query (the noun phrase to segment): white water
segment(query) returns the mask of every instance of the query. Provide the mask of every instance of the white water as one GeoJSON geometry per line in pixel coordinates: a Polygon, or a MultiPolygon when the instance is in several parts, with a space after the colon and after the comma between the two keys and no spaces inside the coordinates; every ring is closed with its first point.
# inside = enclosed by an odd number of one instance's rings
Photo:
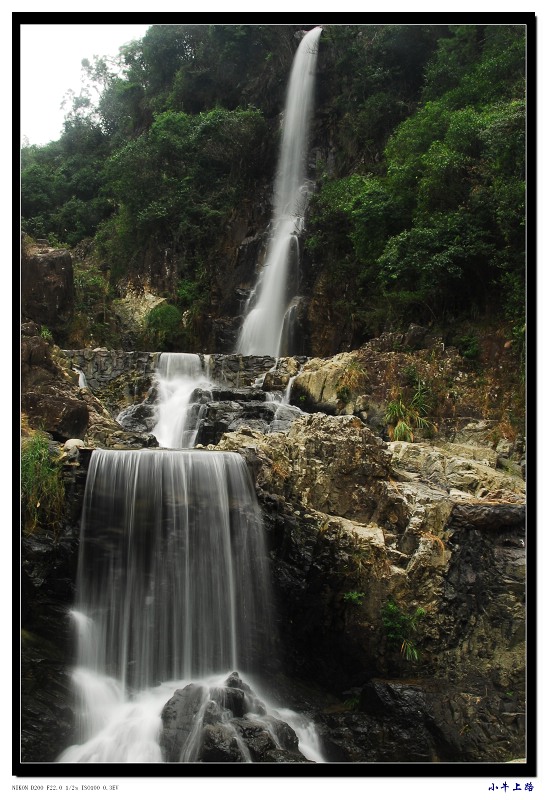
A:
{"type": "MultiPolygon", "coordinates": [[[[191,683],[204,686],[202,708],[180,756],[181,762],[197,759],[201,742],[201,717],[229,672],[240,670],[259,676],[271,661],[274,635],[269,573],[261,515],[245,462],[237,453],[191,450],[155,450],[121,451],[97,450],[92,454],[85,491],[77,580],[77,602],[72,614],[77,642],[77,663],[73,674],[79,741],[59,755],[60,762],[162,762],[160,743],[162,709],[175,692],[191,683]]],[[[268,715],[286,720],[301,738],[301,752],[313,761],[323,761],[310,721],[292,712],[267,706],[268,715]]],[[[242,761],[252,759],[241,740],[242,761]]]]}
{"type": "Polygon", "coordinates": [[[272,233],[266,253],[264,265],[249,300],[245,318],[237,344],[237,351],[245,355],[263,355],[280,356],[283,344],[283,326],[286,313],[290,304],[287,296],[291,265],[294,272],[298,267],[298,235],[303,229],[305,212],[312,185],[306,177],[306,165],[310,124],[313,106],[313,98],[318,42],[322,28],[316,27],[304,36],[295,55],[289,82],[285,112],[280,155],[274,190],[274,205],[272,221],[272,233]]]}
{"type": "Polygon", "coordinates": [[[195,390],[208,391],[212,386],[199,355],[184,353],[161,353],[156,374],[159,397],[157,408],[157,422],[152,432],[161,447],[172,448],[190,448],[194,446],[199,427],[200,415],[203,405],[194,399],[195,390]]]}
{"type": "Polygon", "coordinates": [[[78,382],[79,388],[88,388],[88,386],[86,378],[84,372],[80,369],[74,366],[72,368],[74,372],[75,372],[79,375],[78,382]]]}
{"type": "MultiPolygon", "coordinates": [[[[96,707],[97,728],[84,743],[67,748],[58,758],[58,762],[85,763],[163,763],[163,758],[159,742],[161,730],[161,711],[177,690],[188,684],[180,681],[169,681],[137,693],[130,699],[123,699],[118,685],[104,676],[101,689],[108,702],[96,707]]],[[[248,719],[264,720],[264,727],[276,738],[274,732],[267,724],[267,718],[272,717],[286,722],[298,736],[300,752],[311,762],[324,762],[320,743],[314,725],[303,715],[289,709],[278,709],[262,699],[260,703],[265,708],[266,718],[250,713],[246,715],[248,719]]],[[[195,717],[193,729],[180,755],[180,762],[194,762],[199,751],[202,719],[212,697],[225,680],[226,674],[218,674],[193,682],[202,689],[201,705],[195,717]]],[[[102,680],[99,676],[80,670],[75,676],[75,681],[89,694],[100,685],[102,680]]],[[[237,739],[244,761],[252,761],[249,752],[235,727],[231,726],[232,733],[237,739]]],[[[228,717],[224,724],[231,725],[228,717]]]]}

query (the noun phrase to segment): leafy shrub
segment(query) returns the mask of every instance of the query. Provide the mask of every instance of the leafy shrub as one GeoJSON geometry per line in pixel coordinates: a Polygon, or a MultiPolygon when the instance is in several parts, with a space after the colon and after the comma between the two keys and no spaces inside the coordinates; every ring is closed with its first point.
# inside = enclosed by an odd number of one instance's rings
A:
{"type": "Polygon", "coordinates": [[[475,335],[470,334],[468,335],[463,335],[457,339],[457,343],[458,349],[461,355],[469,360],[473,360],[477,359],[480,353],[479,343],[475,335]]]}
{"type": "Polygon", "coordinates": [[[146,327],[155,345],[161,349],[168,347],[171,342],[176,339],[180,331],[182,319],[182,315],[179,309],[168,303],[163,303],[153,308],[148,314],[146,322],[146,327]]]}
{"type": "Polygon", "coordinates": [[[185,308],[190,308],[200,298],[201,292],[199,283],[200,282],[188,279],[180,279],[177,289],[177,296],[181,304],[185,308]]]}
{"type": "Polygon", "coordinates": [[[108,293],[108,284],[101,272],[92,267],[83,268],[83,267],[75,264],[74,271],[75,303],[77,311],[89,311],[95,305],[104,303],[106,297],[108,293]]]}
{"type": "Polygon", "coordinates": [[[56,529],[59,524],[59,517],[64,499],[64,485],[61,478],[60,465],[50,452],[48,438],[44,432],[37,431],[23,441],[21,449],[21,494],[24,528],[29,534],[40,524],[56,529]]]}
{"type": "Polygon", "coordinates": [[[417,630],[419,620],[426,614],[424,608],[418,607],[412,614],[408,614],[402,611],[394,600],[391,597],[385,604],[382,610],[382,620],[387,641],[390,646],[399,648],[402,656],[406,660],[419,661],[419,652],[414,641],[414,634],[417,630]]]}
{"type": "Polygon", "coordinates": [[[418,377],[417,383],[413,390],[412,396],[408,399],[404,399],[402,390],[394,390],[392,399],[388,402],[384,417],[390,439],[394,441],[405,441],[410,442],[414,441],[414,432],[416,428],[429,433],[435,432],[436,426],[428,417],[431,410],[429,390],[418,377]]]}
{"type": "Polygon", "coordinates": [[[365,595],[363,592],[358,592],[354,590],[353,591],[349,591],[344,594],[343,597],[344,602],[352,605],[361,606],[365,595]]]}

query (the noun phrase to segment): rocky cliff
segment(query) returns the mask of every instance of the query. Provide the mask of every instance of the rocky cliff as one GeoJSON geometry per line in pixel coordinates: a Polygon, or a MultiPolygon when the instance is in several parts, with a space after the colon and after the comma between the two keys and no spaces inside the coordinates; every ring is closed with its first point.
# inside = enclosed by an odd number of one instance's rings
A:
{"type": "MultiPolygon", "coordinates": [[[[382,412],[389,394],[385,386],[404,369],[424,367],[433,352],[437,371],[451,377],[461,372],[457,354],[428,349],[406,353],[377,342],[370,345],[367,371],[361,350],[329,360],[259,359],[225,356],[209,357],[217,394],[206,398],[200,447],[238,451],[249,465],[267,526],[276,591],[281,665],[272,663],[270,678],[280,700],[312,715],[320,727],[329,759],[341,761],[503,761],[525,755],[525,554],[523,444],[507,427],[501,414],[485,419],[473,412],[473,391],[465,395],[465,373],[458,387],[463,415],[436,419],[435,432],[415,431],[414,441],[389,441],[382,412]],[[282,390],[304,406],[276,426],[270,393],[282,390]]],[[[113,418],[122,408],[150,406],[156,354],[98,350],[57,352],[31,329],[25,328],[25,393],[38,386],[42,398],[65,394],[86,409],[80,427],[65,426],[66,414],[49,417],[26,400],[33,422],[43,422],[61,451],[63,438],[79,434],[82,440],[64,461],[71,506],[60,537],[41,530],[24,537],[25,664],[24,694],[27,701],[25,759],[49,760],[70,733],[67,667],[70,640],[66,612],[72,602],[78,511],[88,450],[82,446],[150,446],[150,432],[125,430],[113,418]],[[55,674],[54,693],[33,700],[38,661],[41,672],[55,674]],[[88,388],[79,387],[74,365],[87,375],[88,388]],[[67,709],[66,719],[56,713],[59,705],[67,709]],[[47,636],[49,651],[38,639],[47,636]]]]}

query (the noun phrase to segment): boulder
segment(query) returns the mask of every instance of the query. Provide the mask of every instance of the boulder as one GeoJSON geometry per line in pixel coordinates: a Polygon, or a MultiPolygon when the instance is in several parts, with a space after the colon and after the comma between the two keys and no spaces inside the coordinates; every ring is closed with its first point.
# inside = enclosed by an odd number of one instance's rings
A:
{"type": "Polygon", "coordinates": [[[191,684],[175,692],[162,711],[162,728],[160,744],[165,761],[222,762],[308,761],[298,750],[298,736],[286,722],[267,714],[265,705],[235,671],[221,684],[214,686],[191,684]]]}
{"type": "Polygon", "coordinates": [[[241,429],[237,432],[225,434],[218,445],[219,449],[238,450],[247,458],[252,450],[259,456],[260,466],[252,466],[258,486],[297,502],[309,508],[331,515],[346,517],[358,522],[369,523],[378,505],[377,495],[369,488],[388,477],[390,457],[385,445],[356,417],[332,417],[319,413],[297,417],[286,433],[273,433],[263,436],[248,429],[241,429]]]}
{"type": "Polygon", "coordinates": [[[81,400],[71,397],[67,394],[58,394],[31,392],[25,392],[22,398],[21,408],[27,414],[29,422],[33,427],[42,428],[53,436],[56,440],[61,441],[72,438],[80,439],[85,435],[89,421],[89,411],[86,403],[81,400]]]}
{"type": "Polygon", "coordinates": [[[355,359],[355,353],[341,353],[329,359],[311,359],[304,364],[302,370],[294,379],[291,390],[290,401],[307,410],[323,411],[332,414],[353,412],[353,407],[347,408],[349,398],[343,392],[347,370],[355,359]]]}
{"type": "Polygon", "coordinates": [[[163,760],[169,762],[179,762],[182,751],[188,740],[193,729],[194,720],[204,702],[205,696],[205,688],[197,684],[190,684],[181,689],[177,689],[174,694],[166,704],[161,712],[162,728],[160,739],[160,745],[162,752],[163,760]]]}

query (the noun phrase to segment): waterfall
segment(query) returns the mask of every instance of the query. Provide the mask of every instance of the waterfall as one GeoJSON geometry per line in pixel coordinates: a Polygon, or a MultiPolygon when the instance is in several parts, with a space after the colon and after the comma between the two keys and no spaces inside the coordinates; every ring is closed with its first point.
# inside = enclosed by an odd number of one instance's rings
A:
{"type": "Polygon", "coordinates": [[[271,660],[273,631],[270,615],[272,602],[261,514],[245,462],[237,453],[190,450],[117,451],[97,450],[92,454],[85,491],[78,569],[76,606],[72,613],[78,639],[77,662],[74,674],[80,742],[59,756],[59,761],[162,761],[159,745],[160,712],[175,690],[192,682],[215,685],[220,675],[239,670],[258,675],[271,660]]]}
{"type": "Polygon", "coordinates": [[[74,372],[78,373],[78,382],[79,388],[88,388],[88,386],[86,378],[84,372],[80,369],[74,366],[72,368],[74,372]]]}
{"type": "Polygon", "coordinates": [[[288,303],[287,293],[291,270],[295,272],[298,268],[298,235],[302,232],[308,196],[312,187],[306,176],[309,131],[313,104],[314,81],[319,37],[323,29],[316,27],[304,36],[296,52],[289,80],[278,169],[274,187],[274,202],[271,237],[266,252],[264,264],[248,303],[245,319],[237,343],[237,351],[245,355],[270,355],[276,357],[282,354],[283,324],[288,303]]]}
{"type": "Polygon", "coordinates": [[[194,446],[199,427],[200,413],[204,407],[198,395],[208,392],[212,385],[207,375],[199,355],[184,353],[161,353],[159,360],[156,378],[158,388],[157,421],[152,432],[161,447],[172,448],[190,448],[194,446]]]}

